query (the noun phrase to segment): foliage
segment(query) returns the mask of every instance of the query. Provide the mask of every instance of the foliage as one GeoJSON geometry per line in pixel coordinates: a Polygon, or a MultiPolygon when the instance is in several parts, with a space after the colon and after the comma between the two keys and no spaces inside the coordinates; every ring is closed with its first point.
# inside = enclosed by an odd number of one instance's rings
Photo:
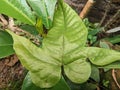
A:
{"type": "Polygon", "coordinates": [[[30,77],[29,73],[28,73],[25,78],[23,83],[22,90],[70,90],[70,89],[66,83],[64,79],[65,78],[61,78],[61,79],[58,83],[58,84],[51,88],[47,89],[42,88],[38,87],[32,83],[31,77],[30,77]]]}
{"type": "Polygon", "coordinates": [[[0,13],[13,17],[25,23],[33,25],[35,24],[35,18],[31,10],[26,1],[27,0],[1,0],[0,3],[0,13]]]}
{"type": "Polygon", "coordinates": [[[2,58],[12,54],[14,54],[13,45],[13,39],[12,38],[7,32],[0,30],[0,37],[3,37],[1,38],[0,39],[0,58],[2,58]]]}
{"type": "MultiPolygon", "coordinates": [[[[31,89],[32,90],[60,90],[58,89],[68,90],[70,89],[67,84],[68,79],[74,83],[81,84],[81,88],[83,89],[82,85],[84,85],[88,90],[88,87],[94,89],[98,86],[95,85],[90,83],[88,83],[86,81],[90,78],[94,79],[97,82],[99,82],[99,71],[97,67],[101,68],[106,67],[110,68],[115,66],[116,65],[116,61],[119,62],[120,58],[120,53],[116,51],[103,48],[91,47],[86,47],[87,37],[87,35],[90,42],[90,43],[94,43],[96,40],[96,34],[102,30],[95,25],[93,25],[85,24],[88,25],[90,31],[88,32],[86,27],[83,22],[75,12],[75,11],[70,8],[67,4],[62,1],[64,0],[58,0],[57,8],[55,5],[56,5],[56,0],[52,0],[47,2],[46,0],[37,0],[34,2],[31,0],[27,0],[33,10],[33,11],[31,11],[29,12],[33,15],[29,15],[35,17],[32,12],[34,11],[36,13],[37,17],[37,21],[36,25],[34,24],[34,20],[30,17],[28,16],[24,16],[26,15],[24,11],[18,11],[19,8],[17,4],[18,4],[23,7],[23,3],[16,0],[16,4],[10,0],[2,1],[2,5],[1,3],[0,9],[4,7],[3,5],[6,5],[6,8],[11,8],[13,10],[18,14],[14,15],[10,13],[9,12],[10,9],[6,12],[5,10],[1,10],[0,12],[9,16],[11,16],[17,19],[22,21],[23,23],[32,24],[34,29],[35,26],[36,26],[40,34],[44,34],[43,25],[41,24],[44,24],[48,30],[49,29],[47,34],[44,38],[41,47],[38,47],[32,43],[27,39],[24,37],[19,36],[8,30],[7,31],[12,37],[14,42],[13,47],[15,51],[23,66],[24,66],[29,70],[29,74],[26,77],[23,84],[22,89],[23,90],[31,89]],[[40,6],[39,7],[38,2],[42,2],[40,6]],[[41,8],[42,7],[42,5],[45,10],[44,9],[44,13],[41,8]],[[97,72],[96,75],[92,73],[97,72]],[[50,16],[51,20],[47,17],[50,16]],[[50,7],[51,7],[53,11],[51,11],[50,7]],[[85,81],[86,83],[84,84],[83,84],[85,81]],[[48,4],[50,3],[51,5],[48,4]],[[89,38],[92,37],[94,38],[89,38]]],[[[29,7],[26,2],[26,8],[28,9],[31,7],[29,7]]],[[[27,28],[27,24],[26,26],[21,28],[27,28]]],[[[104,43],[102,43],[101,46],[104,46],[104,43]]],[[[36,33],[38,36],[38,32],[33,32],[36,33]]]]}
{"type": "Polygon", "coordinates": [[[90,45],[95,43],[97,40],[97,34],[101,32],[103,29],[103,27],[101,27],[100,28],[99,23],[96,23],[94,24],[90,22],[89,21],[86,17],[83,21],[86,26],[88,30],[88,41],[90,45]]]}
{"type": "Polygon", "coordinates": [[[30,75],[33,82],[34,83],[42,88],[47,88],[52,87],[57,83],[58,83],[62,75],[61,76],[61,71],[65,73],[68,78],[73,82],[78,83],[82,83],[86,81],[90,76],[91,72],[91,69],[90,62],[96,65],[100,65],[100,66],[109,64],[116,61],[120,59],[120,53],[112,50],[102,49],[103,48],[89,47],[84,47],[86,42],[87,35],[87,31],[82,21],[72,9],[66,4],[62,2],[59,2],[57,10],[55,13],[53,25],[52,29],[49,31],[46,38],[44,38],[43,43],[42,42],[43,48],[39,48],[34,45],[28,40],[22,37],[16,35],[11,32],[8,31],[12,36],[14,40],[14,48],[16,53],[21,61],[22,64],[30,71],[30,75]],[[90,61],[89,63],[87,60],[88,58],[90,61]],[[75,17],[74,18],[74,19],[71,18],[75,17]],[[76,34],[75,35],[75,36],[72,35],[76,34]],[[50,75],[49,76],[49,77],[46,76],[50,75]]]}
{"type": "Polygon", "coordinates": [[[31,0],[27,0],[30,5],[35,12],[36,15],[41,18],[43,23],[47,29],[50,29],[51,28],[53,19],[55,7],[57,0],[33,0],[35,1],[31,0]]]}

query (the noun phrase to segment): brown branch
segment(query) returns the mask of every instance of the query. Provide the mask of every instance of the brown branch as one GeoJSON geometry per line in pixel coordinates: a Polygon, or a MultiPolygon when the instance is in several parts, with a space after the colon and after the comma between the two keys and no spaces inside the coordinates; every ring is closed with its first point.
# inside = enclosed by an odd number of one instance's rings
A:
{"type": "Polygon", "coordinates": [[[95,2],[94,0],[88,0],[85,6],[81,12],[79,16],[83,19],[85,18],[88,13],[91,9],[95,2]]]}
{"type": "Polygon", "coordinates": [[[120,89],[120,86],[116,78],[115,71],[116,70],[112,69],[112,76],[115,82],[119,89],[120,89]]]}

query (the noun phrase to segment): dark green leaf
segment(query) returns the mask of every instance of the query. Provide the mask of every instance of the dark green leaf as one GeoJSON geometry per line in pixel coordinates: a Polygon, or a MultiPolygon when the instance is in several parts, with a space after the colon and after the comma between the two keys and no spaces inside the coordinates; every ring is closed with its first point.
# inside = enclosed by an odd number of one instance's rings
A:
{"type": "Polygon", "coordinates": [[[82,83],[80,90],[96,90],[97,86],[97,85],[90,83],[84,83],[83,85],[82,83]]]}
{"type": "Polygon", "coordinates": [[[62,77],[61,79],[54,87],[46,89],[38,87],[32,83],[32,81],[30,77],[29,73],[28,73],[25,78],[22,86],[22,90],[70,90],[70,89],[64,79],[62,77]]]}
{"type": "Polygon", "coordinates": [[[13,40],[11,36],[9,35],[11,34],[6,33],[8,32],[2,31],[0,29],[0,58],[2,58],[8,56],[12,54],[14,54],[13,45],[13,40]]]}
{"type": "Polygon", "coordinates": [[[112,43],[113,44],[120,43],[120,35],[116,35],[116,36],[105,38],[104,39],[112,43]]]}
{"type": "Polygon", "coordinates": [[[100,80],[99,70],[96,66],[92,65],[91,68],[91,76],[89,76],[97,82],[101,81],[100,80]]]}
{"type": "Polygon", "coordinates": [[[34,26],[28,25],[21,25],[20,28],[32,34],[33,35],[38,35],[39,34],[34,26]]]}

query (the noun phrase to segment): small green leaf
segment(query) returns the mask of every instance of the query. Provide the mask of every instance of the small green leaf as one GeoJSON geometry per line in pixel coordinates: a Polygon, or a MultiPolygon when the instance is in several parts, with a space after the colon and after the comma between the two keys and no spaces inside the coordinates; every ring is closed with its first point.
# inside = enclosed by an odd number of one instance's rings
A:
{"type": "Polygon", "coordinates": [[[43,38],[45,35],[45,31],[44,33],[42,21],[39,17],[39,19],[37,19],[36,25],[35,25],[37,30],[41,36],[42,34],[43,38]]]}
{"type": "Polygon", "coordinates": [[[98,67],[97,67],[93,65],[91,65],[91,76],[90,77],[97,82],[101,81],[100,80],[100,76],[98,67]]]}
{"type": "Polygon", "coordinates": [[[35,36],[40,34],[37,32],[39,31],[37,31],[35,26],[27,25],[20,25],[20,27],[21,29],[26,31],[35,36]]]}
{"type": "Polygon", "coordinates": [[[39,16],[41,18],[43,23],[47,29],[50,29],[52,26],[53,19],[55,8],[55,6],[57,2],[57,0],[27,0],[30,5],[35,12],[39,19],[39,16]]]}
{"type": "Polygon", "coordinates": [[[28,24],[35,25],[35,17],[34,17],[30,8],[27,4],[26,0],[0,0],[0,13],[10,16],[23,22],[28,24]]]}
{"type": "Polygon", "coordinates": [[[11,34],[6,33],[8,32],[2,31],[0,29],[0,58],[2,58],[8,56],[12,54],[14,54],[13,45],[13,40],[11,36],[9,35],[11,34]]]}
{"type": "Polygon", "coordinates": [[[120,35],[116,35],[112,37],[104,38],[104,40],[106,40],[112,43],[113,44],[120,43],[120,35]]]}
{"type": "Polygon", "coordinates": [[[100,41],[100,46],[101,48],[105,48],[110,49],[110,48],[107,42],[104,41],[100,41]]]}

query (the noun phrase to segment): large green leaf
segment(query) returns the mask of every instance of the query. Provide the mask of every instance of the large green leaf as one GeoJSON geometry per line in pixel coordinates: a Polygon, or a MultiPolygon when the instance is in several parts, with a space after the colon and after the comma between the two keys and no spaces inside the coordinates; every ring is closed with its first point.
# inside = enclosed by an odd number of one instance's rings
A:
{"type": "Polygon", "coordinates": [[[30,70],[30,74],[33,82],[34,83],[38,86],[43,87],[51,87],[53,86],[60,80],[61,76],[61,68],[62,66],[65,67],[65,72],[68,76],[74,82],[80,83],[85,81],[89,78],[90,72],[90,65],[87,61],[86,63],[84,58],[82,59],[69,57],[70,53],[72,57],[76,55],[72,54],[71,53],[81,46],[81,47],[85,45],[86,40],[87,36],[87,32],[86,28],[79,17],[68,5],[64,3],[60,3],[56,12],[53,24],[53,28],[49,31],[47,36],[43,41],[43,45],[42,49],[37,47],[34,45],[28,40],[22,37],[16,35],[10,32],[9,33],[13,36],[14,42],[14,48],[19,58],[24,66],[29,70],[30,70]],[[75,67],[71,67],[72,63],[74,64],[72,65],[79,64],[78,69],[73,69],[71,72],[69,66],[72,68],[74,68],[75,67]],[[73,78],[71,77],[76,76],[76,73],[79,78],[75,77],[73,78]],[[82,69],[86,69],[87,66],[89,68],[85,71],[82,69]],[[73,75],[69,75],[70,72],[73,75]],[[82,73],[86,74],[84,75],[84,77],[82,73]],[[83,77],[83,79],[80,78],[83,77]],[[86,68],[85,66],[86,64],[86,68]]]}
{"type": "Polygon", "coordinates": [[[0,30],[0,58],[2,58],[10,55],[14,53],[13,46],[13,39],[12,38],[7,32],[3,31],[0,30]]]}
{"type": "Polygon", "coordinates": [[[12,36],[14,40],[14,47],[15,51],[23,65],[30,71],[30,75],[32,80],[34,84],[41,87],[42,88],[47,88],[52,87],[56,84],[58,83],[61,78],[63,73],[65,73],[68,78],[73,82],[78,83],[82,83],[86,81],[89,77],[91,73],[91,66],[89,60],[89,58],[91,62],[96,65],[104,65],[109,64],[120,59],[120,53],[115,51],[106,49],[91,47],[85,47],[85,45],[87,38],[87,31],[85,26],[82,21],[76,13],[66,4],[60,0],[61,2],[58,3],[58,6],[56,11],[55,14],[53,22],[53,26],[44,39],[42,44],[42,48],[37,47],[28,40],[23,37],[16,35],[12,32],[8,31],[12,36]]]}
{"type": "Polygon", "coordinates": [[[33,25],[35,24],[35,17],[33,15],[31,10],[26,1],[27,0],[0,0],[0,13],[10,16],[19,20],[25,23],[33,25]]]}
{"type": "Polygon", "coordinates": [[[55,7],[57,0],[27,0],[30,5],[35,12],[37,16],[41,18],[43,23],[47,29],[51,29],[50,28],[52,25],[53,18],[55,9],[55,7]]]}
{"type": "Polygon", "coordinates": [[[22,86],[22,90],[70,90],[70,89],[64,79],[65,78],[61,78],[61,79],[54,87],[46,89],[47,88],[42,88],[38,87],[32,83],[31,77],[30,77],[29,73],[28,73],[25,78],[22,86]]]}

